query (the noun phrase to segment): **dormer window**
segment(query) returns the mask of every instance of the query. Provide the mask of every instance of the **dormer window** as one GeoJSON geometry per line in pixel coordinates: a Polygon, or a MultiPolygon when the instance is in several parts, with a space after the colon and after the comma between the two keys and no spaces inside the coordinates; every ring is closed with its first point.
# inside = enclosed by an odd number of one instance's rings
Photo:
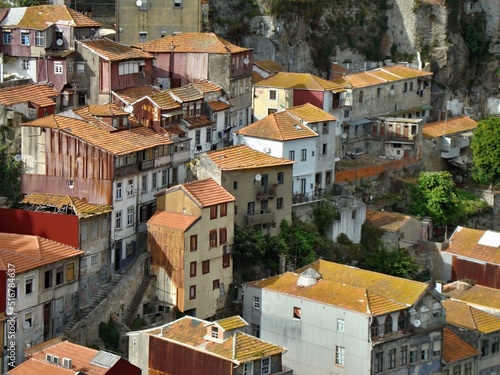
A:
{"type": "Polygon", "coordinates": [[[56,46],[61,47],[63,46],[64,42],[63,36],[63,32],[59,30],[56,30],[54,36],[55,34],[55,42],[56,46]]]}
{"type": "Polygon", "coordinates": [[[212,326],[211,329],[211,337],[216,339],[220,338],[219,337],[218,327],[214,326],[212,326]]]}

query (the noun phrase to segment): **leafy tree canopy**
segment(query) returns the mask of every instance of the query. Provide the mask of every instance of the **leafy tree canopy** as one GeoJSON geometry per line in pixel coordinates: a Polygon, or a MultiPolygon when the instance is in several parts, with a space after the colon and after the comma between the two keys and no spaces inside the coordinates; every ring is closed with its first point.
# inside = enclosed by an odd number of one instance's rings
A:
{"type": "Polygon", "coordinates": [[[47,4],[47,1],[45,0],[18,0],[16,1],[15,2],[16,6],[22,7],[26,7],[40,5],[47,4]]]}
{"type": "Polygon", "coordinates": [[[473,162],[472,175],[475,181],[493,184],[497,180],[500,178],[500,117],[492,117],[491,118],[479,121],[477,129],[475,130],[471,145],[471,148],[473,152],[473,162]]]}
{"type": "Polygon", "coordinates": [[[370,254],[365,261],[364,268],[374,271],[398,277],[407,278],[414,278],[418,272],[418,267],[414,260],[409,257],[405,249],[400,249],[388,250],[382,246],[370,254]]]}
{"type": "Polygon", "coordinates": [[[22,167],[21,163],[14,160],[14,156],[8,149],[8,145],[0,143],[0,197],[7,197],[8,201],[13,203],[15,206],[19,201],[21,196],[20,193],[20,182],[22,167]]]}

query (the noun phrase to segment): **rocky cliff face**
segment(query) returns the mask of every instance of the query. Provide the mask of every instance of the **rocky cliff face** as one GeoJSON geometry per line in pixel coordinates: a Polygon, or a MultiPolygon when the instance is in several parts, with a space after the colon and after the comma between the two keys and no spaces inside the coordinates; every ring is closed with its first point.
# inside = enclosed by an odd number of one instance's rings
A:
{"type": "Polygon", "coordinates": [[[306,71],[326,77],[332,61],[345,62],[382,61],[389,58],[395,61],[418,62],[420,57],[423,66],[427,65],[434,72],[435,102],[437,106],[451,99],[462,99],[472,113],[500,112],[499,86],[500,70],[499,58],[500,54],[500,8],[497,0],[462,1],[458,0],[235,0],[210,0],[209,22],[205,27],[235,42],[254,49],[255,60],[273,59],[290,71],[306,71]]]}

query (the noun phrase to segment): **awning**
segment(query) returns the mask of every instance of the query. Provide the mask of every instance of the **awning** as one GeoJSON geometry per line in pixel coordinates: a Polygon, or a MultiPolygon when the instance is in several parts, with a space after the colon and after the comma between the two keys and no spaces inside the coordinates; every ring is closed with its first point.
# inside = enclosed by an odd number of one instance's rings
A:
{"type": "Polygon", "coordinates": [[[170,112],[163,114],[161,114],[162,117],[169,118],[174,116],[179,115],[184,113],[183,110],[178,110],[170,112]]]}

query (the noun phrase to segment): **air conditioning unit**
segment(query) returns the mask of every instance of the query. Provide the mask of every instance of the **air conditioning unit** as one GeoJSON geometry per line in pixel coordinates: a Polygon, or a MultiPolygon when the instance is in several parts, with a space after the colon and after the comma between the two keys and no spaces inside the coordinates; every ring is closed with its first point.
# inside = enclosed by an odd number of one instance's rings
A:
{"type": "Polygon", "coordinates": [[[53,358],[52,362],[57,365],[60,365],[60,358],[57,356],[53,356],[53,358]]]}
{"type": "Polygon", "coordinates": [[[231,253],[232,251],[232,246],[227,244],[227,242],[224,246],[223,244],[223,255],[226,255],[231,253]]]}
{"type": "Polygon", "coordinates": [[[69,358],[63,358],[63,367],[70,369],[72,368],[72,360],[69,358]]]}
{"type": "Polygon", "coordinates": [[[14,111],[7,111],[6,114],[6,118],[9,119],[14,119],[14,111]]]}
{"type": "Polygon", "coordinates": [[[271,149],[269,148],[264,148],[264,153],[269,154],[271,153],[271,149]]]}

